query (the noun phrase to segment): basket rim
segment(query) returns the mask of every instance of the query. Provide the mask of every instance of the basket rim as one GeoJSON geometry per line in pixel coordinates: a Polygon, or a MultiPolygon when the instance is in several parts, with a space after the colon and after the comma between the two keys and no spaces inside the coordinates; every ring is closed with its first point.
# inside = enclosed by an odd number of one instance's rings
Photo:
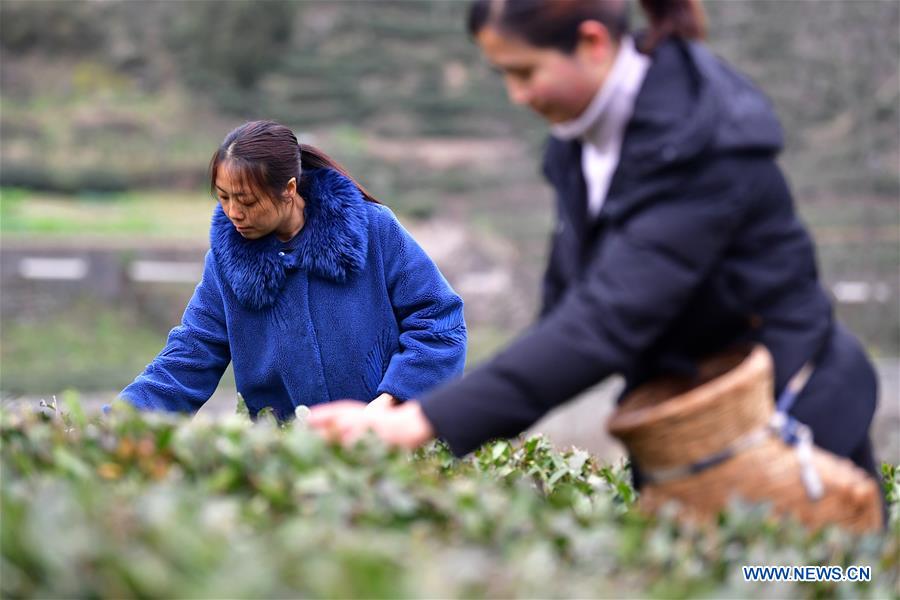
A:
{"type": "Polygon", "coordinates": [[[686,416],[739,389],[766,379],[772,384],[773,362],[770,352],[761,344],[755,344],[750,349],[745,358],[734,367],[722,374],[708,381],[653,405],[635,409],[629,408],[629,401],[641,390],[654,384],[653,380],[637,388],[626,397],[613,413],[607,423],[608,432],[618,437],[634,433],[638,429],[648,426],[657,426],[663,420],[686,416]]]}

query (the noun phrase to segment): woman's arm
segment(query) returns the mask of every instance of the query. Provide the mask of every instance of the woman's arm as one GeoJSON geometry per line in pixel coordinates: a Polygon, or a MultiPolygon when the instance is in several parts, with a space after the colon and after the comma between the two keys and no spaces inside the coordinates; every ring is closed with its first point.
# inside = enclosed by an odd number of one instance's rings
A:
{"type": "Polygon", "coordinates": [[[741,219],[748,191],[740,187],[749,179],[739,171],[746,163],[717,164],[718,172],[710,167],[711,177],[695,177],[685,188],[650,199],[643,207],[606,231],[607,239],[591,261],[584,278],[569,288],[557,306],[532,328],[489,362],[459,381],[420,398],[423,412],[438,436],[446,440],[456,454],[463,455],[491,438],[517,435],[550,410],[612,374],[630,371],[644,350],[649,349],[690,302],[692,295],[719,259],[741,219]]]}
{"type": "Polygon", "coordinates": [[[392,356],[382,380],[377,390],[378,394],[389,394],[401,401],[416,397],[438,385],[461,375],[465,361],[467,336],[463,313],[463,302],[450,286],[433,262],[411,236],[389,212],[385,211],[382,216],[386,219],[381,228],[381,239],[385,278],[391,302],[399,327],[399,351],[392,356]]]}
{"type": "MultiPolygon", "coordinates": [[[[557,306],[531,329],[485,365],[460,380],[421,397],[402,413],[394,409],[378,413],[378,420],[359,414],[360,407],[348,402],[314,411],[313,426],[334,439],[351,441],[368,428],[390,443],[409,447],[435,436],[443,438],[457,455],[464,455],[491,438],[517,435],[552,408],[613,373],[627,371],[688,304],[694,292],[718,260],[741,219],[747,191],[736,186],[693,185],[669,197],[659,198],[611,230],[599,254],[593,257],[585,277],[567,291],[557,306]]],[[[726,169],[724,181],[741,181],[739,174],[726,169]]]]}
{"type": "Polygon", "coordinates": [[[166,346],[136,379],[121,392],[121,396],[140,409],[157,409],[182,412],[195,412],[206,402],[215,390],[222,375],[231,359],[221,286],[217,276],[212,252],[207,252],[204,273],[185,311],[181,324],[170,331],[166,346]]]}

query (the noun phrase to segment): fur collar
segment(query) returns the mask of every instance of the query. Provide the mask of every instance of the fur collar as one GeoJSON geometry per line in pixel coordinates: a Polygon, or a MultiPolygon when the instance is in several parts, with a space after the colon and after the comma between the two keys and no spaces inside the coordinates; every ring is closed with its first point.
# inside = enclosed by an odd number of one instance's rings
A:
{"type": "MultiPolygon", "coordinates": [[[[326,279],[341,283],[347,280],[349,275],[360,271],[364,265],[368,249],[368,217],[363,196],[353,182],[336,171],[329,169],[312,169],[303,173],[301,185],[306,203],[304,227],[290,243],[296,267],[326,279]]],[[[272,234],[258,240],[246,240],[238,233],[219,205],[213,213],[210,237],[211,248],[223,276],[242,304],[253,309],[261,309],[272,305],[284,285],[287,276],[285,261],[278,253],[285,245],[272,234]]]]}

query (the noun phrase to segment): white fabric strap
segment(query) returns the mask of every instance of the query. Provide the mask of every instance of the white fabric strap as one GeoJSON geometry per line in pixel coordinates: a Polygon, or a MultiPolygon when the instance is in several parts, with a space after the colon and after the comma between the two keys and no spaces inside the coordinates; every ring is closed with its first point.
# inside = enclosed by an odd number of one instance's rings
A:
{"type": "Polygon", "coordinates": [[[808,497],[814,501],[818,500],[824,495],[824,486],[813,462],[813,439],[809,427],[795,420],[785,413],[776,411],[768,423],[745,434],[723,450],[690,464],[654,470],[641,470],[642,474],[651,483],[660,484],[693,475],[720,464],[749,449],[760,444],[771,436],[779,437],[794,447],[799,462],[801,479],[808,497]]]}

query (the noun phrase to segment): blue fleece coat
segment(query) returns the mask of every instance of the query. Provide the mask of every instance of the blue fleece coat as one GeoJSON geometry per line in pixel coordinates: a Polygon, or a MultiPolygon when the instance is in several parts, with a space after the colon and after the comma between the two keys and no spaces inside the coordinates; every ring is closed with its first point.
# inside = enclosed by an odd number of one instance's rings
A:
{"type": "Polygon", "coordinates": [[[297,405],[313,405],[343,398],[370,400],[385,392],[405,401],[463,373],[467,338],[462,302],[427,255],[385,206],[366,201],[352,182],[334,170],[318,169],[303,172],[300,190],[306,202],[304,228],[286,244],[272,235],[254,241],[242,238],[219,206],[215,209],[203,276],[186,308],[181,325],[171,331],[164,349],[120,395],[139,408],[194,412],[211,396],[230,361],[234,364],[235,383],[253,416],[263,407],[272,407],[280,418],[289,418],[297,405]]]}

